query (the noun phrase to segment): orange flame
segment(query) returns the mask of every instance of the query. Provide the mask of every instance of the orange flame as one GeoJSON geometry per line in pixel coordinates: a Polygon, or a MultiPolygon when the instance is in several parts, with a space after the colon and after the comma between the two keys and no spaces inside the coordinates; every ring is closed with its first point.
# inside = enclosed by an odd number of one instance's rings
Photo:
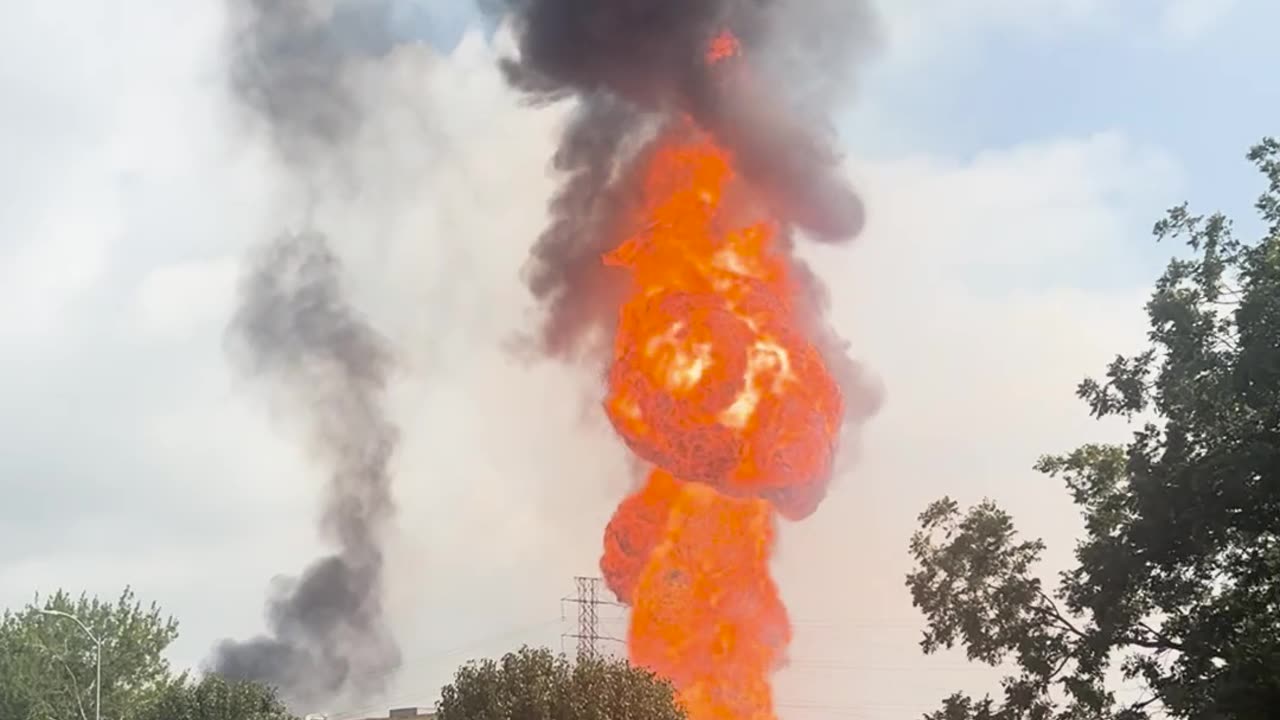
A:
{"type": "Polygon", "coordinates": [[[635,453],[657,467],[643,488],[620,505],[607,530],[602,569],[612,590],[633,608],[628,642],[632,659],[673,680],[692,720],[771,720],[774,716],[769,676],[780,663],[790,636],[789,621],[767,567],[773,548],[775,512],[797,520],[813,512],[830,470],[835,438],[843,413],[841,394],[814,346],[799,334],[789,259],[776,242],[778,228],[734,171],[731,157],[699,132],[689,131],[667,135],[647,165],[646,230],[627,240],[606,256],[605,262],[629,270],[632,286],[620,314],[605,409],[617,430],[635,453]]]}
{"type": "Polygon", "coordinates": [[[713,64],[739,54],[741,49],[737,37],[727,30],[714,37],[709,44],[706,54],[707,63],[713,64]]]}
{"type": "MultiPolygon", "coordinates": [[[[668,128],[644,166],[643,230],[604,256],[604,263],[627,270],[631,283],[620,313],[604,409],[631,450],[655,467],[643,487],[620,504],[606,529],[601,569],[612,591],[633,608],[628,640],[631,659],[674,682],[691,720],[774,720],[770,674],[780,666],[792,630],[769,569],[777,515],[799,520],[814,511],[824,491],[844,410],[841,394],[815,346],[802,333],[798,290],[788,250],[779,240],[780,226],[735,170],[732,156],[686,121],[668,128]]],[[[736,37],[726,32],[712,42],[706,57],[711,64],[740,51],[736,37]]]]}
{"type": "Polygon", "coordinates": [[[634,287],[621,310],[605,408],[615,427],[638,456],[682,479],[707,483],[728,496],[768,498],[784,516],[799,520],[812,512],[831,466],[834,438],[843,414],[841,397],[816,348],[800,335],[792,299],[796,295],[785,251],[776,246],[777,223],[766,217],[752,217],[758,206],[732,168],[730,157],[698,132],[686,141],[667,139],[650,162],[646,196],[650,199],[647,231],[623,243],[604,258],[607,263],[629,269],[634,287]]]}

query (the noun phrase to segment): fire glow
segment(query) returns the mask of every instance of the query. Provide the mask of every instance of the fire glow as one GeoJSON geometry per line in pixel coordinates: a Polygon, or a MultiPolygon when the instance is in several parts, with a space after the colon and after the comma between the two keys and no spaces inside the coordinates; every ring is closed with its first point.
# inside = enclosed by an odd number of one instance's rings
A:
{"type": "MultiPolygon", "coordinates": [[[[783,226],[754,187],[735,168],[733,156],[689,119],[673,120],[637,172],[642,174],[641,232],[620,242],[602,260],[627,272],[629,287],[619,314],[605,404],[608,417],[631,451],[654,467],[641,488],[621,503],[606,528],[601,567],[610,588],[632,609],[628,640],[631,660],[672,680],[692,720],[770,720],[775,717],[770,678],[783,662],[792,629],[769,568],[778,516],[797,521],[813,513],[824,494],[845,409],[840,390],[801,318],[811,312],[782,238],[783,226]]],[[[710,40],[706,62],[718,64],[739,54],[737,38],[726,32],[710,40]]]]}

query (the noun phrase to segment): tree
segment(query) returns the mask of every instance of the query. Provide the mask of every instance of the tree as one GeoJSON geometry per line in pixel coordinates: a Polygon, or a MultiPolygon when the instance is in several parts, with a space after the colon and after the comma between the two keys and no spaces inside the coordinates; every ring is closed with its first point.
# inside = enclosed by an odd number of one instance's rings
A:
{"type": "Polygon", "coordinates": [[[683,720],[684,714],[677,702],[671,685],[648,671],[631,666],[627,662],[589,659],[573,664],[547,650],[524,648],[506,655],[499,661],[487,660],[469,663],[457,671],[453,683],[443,688],[436,720],[683,720]]]}
{"type": "Polygon", "coordinates": [[[17,612],[6,611],[0,620],[0,717],[4,720],[87,720],[94,715],[96,664],[94,643],[72,619],[44,614],[40,610],[56,610],[78,617],[102,642],[102,717],[106,720],[292,720],[272,689],[250,682],[231,682],[213,675],[196,682],[185,675],[173,676],[163,654],[177,636],[177,621],[162,615],[157,605],[144,608],[127,587],[113,604],[83,595],[74,600],[62,590],[17,612]]]}
{"type": "Polygon", "coordinates": [[[82,595],[74,600],[62,590],[17,612],[6,611],[0,620],[0,718],[7,720],[86,720],[93,717],[95,697],[95,647],[93,641],[70,619],[42,614],[39,609],[59,610],[76,616],[102,641],[102,718],[129,718],[134,710],[153,701],[169,678],[169,666],[162,654],[177,636],[177,622],[162,615],[155,605],[144,609],[127,588],[113,604],[82,595]]]}
{"type": "Polygon", "coordinates": [[[216,675],[208,675],[197,683],[183,676],[168,685],[160,694],[157,700],[136,716],[138,720],[293,720],[294,716],[289,713],[273,689],[257,683],[242,681],[230,681],[216,675]]]}
{"type": "Polygon", "coordinates": [[[949,498],[935,502],[920,516],[921,527],[910,543],[916,567],[906,581],[927,622],[921,648],[927,653],[961,644],[971,660],[995,665],[1012,659],[1018,670],[1003,681],[1003,702],[954,695],[929,720],[1095,719],[1140,720],[1159,714],[1180,718],[1262,719],[1280,713],[1280,142],[1267,138],[1248,154],[1270,183],[1256,206],[1268,230],[1259,242],[1241,242],[1223,215],[1196,216],[1180,205],[1154,226],[1157,239],[1182,238],[1190,248],[1188,257],[1171,260],[1147,304],[1150,347],[1133,357],[1118,356],[1107,368],[1105,381],[1084,380],[1077,390],[1094,415],[1148,419],[1125,445],[1087,445],[1065,455],[1042,457],[1036,469],[1064,481],[1085,522],[1085,534],[1076,547],[1075,562],[1051,594],[1033,573],[1044,543],[1019,539],[1010,516],[989,500],[964,512],[949,498]],[[1143,692],[1121,698],[1109,678],[1143,692]]]}

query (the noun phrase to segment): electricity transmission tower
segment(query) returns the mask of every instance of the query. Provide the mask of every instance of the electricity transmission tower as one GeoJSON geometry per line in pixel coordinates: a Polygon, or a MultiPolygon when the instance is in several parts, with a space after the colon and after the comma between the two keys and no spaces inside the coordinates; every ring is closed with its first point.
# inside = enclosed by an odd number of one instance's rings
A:
{"type": "Polygon", "coordinates": [[[599,634],[599,606],[613,604],[600,599],[601,579],[596,577],[580,577],[575,577],[576,587],[576,596],[562,598],[562,602],[569,602],[577,604],[578,625],[576,634],[568,634],[564,637],[577,639],[577,657],[579,661],[596,658],[600,656],[599,641],[612,639],[599,634]]]}

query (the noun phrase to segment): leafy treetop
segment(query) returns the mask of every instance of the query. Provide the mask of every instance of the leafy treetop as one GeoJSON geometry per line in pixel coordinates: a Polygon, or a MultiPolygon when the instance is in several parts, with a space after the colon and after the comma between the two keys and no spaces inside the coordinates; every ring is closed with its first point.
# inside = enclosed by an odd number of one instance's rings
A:
{"type": "Polygon", "coordinates": [[[928,622],[921,646],[927,653],[961,644],[971,660],[994,664],[1012,660],[1019,669],[1004,680],[1003,702],[953,695],[929,720],[1095,719],[1144,720],[1158,713],[1179,718],[1271,719],[1280,709],[1280,142],[1267,138],[1248,154],[1269,183],[1256,205],[1268,231],[1257,243],[1241,242],[1223,215],[1197,216],[1181,205],[1154,226],[1157,239],[1182,239],[1192,252],[1170,262],[1147,304],[1150,347],[1135,355],[1116,357],[1103,380],[1084,380],[1077,391],[1095,416],[1149,417],[1127,445],[1087,445],[1065,455],[1041,458],[1036,469],[1063,480],[1085,520],[1085,534],[1052,596],[1032,572],[1045,546],[1038,540],[1019,540],[1010,517],[989,500],[964,512],[949,498],[934,503],[923,514],[910,548],[917,566],[906,582],[928,622]],[[1117,674],[1142,694],[1120,696],[1106,681],[1117,674]]]}
{"type": "Polygon", "coordinates": [[[684,713],[676,700],[672,686],[649,671],[634,667],[623,661],[588,659],[573,663],[546,650],[525,647],[506,655],[500,661],[488,660],[466,664],[458,671],[453,682],[442,689],[442,699],[438,706],[438,720],[684,720],[684,713]]]}
{"type": "Polygon", "coordinates": [[[88,720],[94,716],[96,669],[95,644],[72,618],[46,614],[42,609],[71,614],[102,641],[102,717],[106,720],[294,720],[277,698],[274,689],[253,682],[232,682],[212,675],[196,681],[184,674],[173,676],[163,654],[177,636],[177,623],[153,605],[144,608],[127,587],[115,602],[106,602],[83,595],[75,599],[61,590],[16,612],[7,610],[0,618],[0,717],[4,720],[88,720]]]}
{"type": "Polygon", "coordinates": [[[40,609],[60,611],[77,617],[102,641],[102,718],[127,718],[135,709],[153,702],[169,678],[169,665],[162,654],[177,636],[177,622],[161,614],[157,606],[143,607],[128,588],[113,603],[82,595],[76,599],[61,590],[16,612],[6,611],[0,619],[0,718],[19,720],[86,720],[93,717],[96,675],[95,644],[72,619],[40,613],[40,609]]]}
{"type": "Polygon", "coordinates": [[[272,688],[248,681],[230,681],[216,675],[209,675],[196,682],[182,676],[169,685],[156,702],[137,715],[137,720],[295,720],[272,688]]]}

